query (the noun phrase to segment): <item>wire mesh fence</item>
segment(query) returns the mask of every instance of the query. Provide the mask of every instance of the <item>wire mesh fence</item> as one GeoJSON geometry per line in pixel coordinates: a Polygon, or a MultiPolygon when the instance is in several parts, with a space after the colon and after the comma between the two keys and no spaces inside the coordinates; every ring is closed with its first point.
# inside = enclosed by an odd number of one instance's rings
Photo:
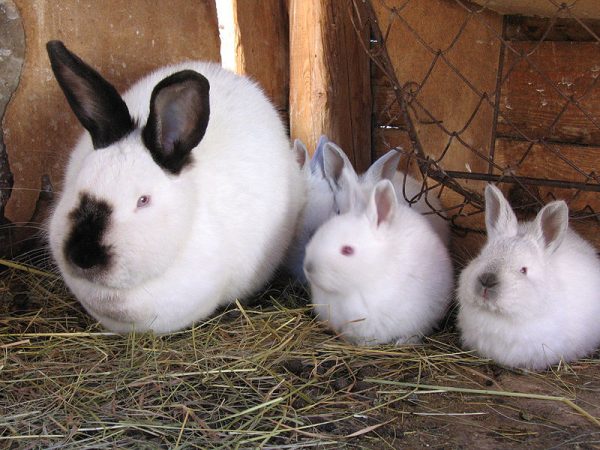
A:
{"type": "Polygon", "coordinates": [[[560,198],[569,204],[572,218],[589,231],[600,223],[600,74],[600,21],[579,18],[573,5],[547,0],[553,11],[551,17],[531,19],[515,16],[502,16],[482,6],[462,0],[434,1],[411,0],[397,1],[373,0],[365,2],[354,0],[352,4],[353,23],[357,31],[369,26],[372,31],[371,46],[365,49],[371,58],[374,96],[374,140],[377,154],[401,145],[410,163],[418,169],[429,190],[442,197],[446,214],[458,232],[481,231],[483,206],[482,191],[485,182],[498,182],[521,217],[528,217],[549,201],[560,198]]]}

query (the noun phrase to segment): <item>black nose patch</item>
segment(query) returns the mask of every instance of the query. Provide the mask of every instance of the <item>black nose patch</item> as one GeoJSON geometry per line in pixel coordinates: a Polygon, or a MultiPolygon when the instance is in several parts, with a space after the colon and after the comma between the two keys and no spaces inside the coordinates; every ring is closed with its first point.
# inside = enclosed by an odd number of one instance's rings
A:
{"type": "Polygon", "coordinates": [[[79,205],[68,215],[73,225],[64,246],[64,255],[70,263],[82,269],[90,269],[95,268],[104,269],[109,265],[111,257],[109,247],[102,244],[103,237],[109,225],[112,209],[106,201],[100,200],[87,193],[81,193],[79,205]]]}
{"type": "Polygon", "coordinates": [[[487,288],[492,288],[499,284],[499,281],[497,277],[494,273],[487,272],[482,274],[478,276],[478,281],[482,287],[487,288]]]}

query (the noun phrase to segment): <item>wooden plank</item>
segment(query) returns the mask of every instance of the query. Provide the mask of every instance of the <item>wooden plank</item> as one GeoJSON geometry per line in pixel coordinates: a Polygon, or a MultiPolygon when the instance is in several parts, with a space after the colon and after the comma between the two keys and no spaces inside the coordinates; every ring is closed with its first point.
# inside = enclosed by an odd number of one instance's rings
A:
{"type": "Polygon", "coordinates": [[[191,2],[187,0],[171,0],[168,8],[157,9],[150,6],[148,0],[134,0],[114,2],[100,2],[92,0],[52,0],[42,1],[16,0],[23,22],[26,38],[25,60],[18,88],[10,102],[4,120],[4,138],[15,180],[14,190],[7,207],[7,217],[14,222],[26,221],[31,217],[39,191],[41,174],[49,174],[55,190],[60,190],[60,182],[70,150],[83,129],[77,121],[52,74],[44,44],[51,39],[61,39],[72,50],[97,69],[122,92],[141,76],[160,66],[189,59],[220,60],[218,27],[214,0],[207,0],[191,2]]]}
{"type": "Polygon", "coordinates": [[[485,7],[490,8],[502,14],[515,14],[527,16],[554,17],[558,15],[582,18],[600,18],[600,3],[595,0],[584,0],[580,1],[576,0],[563,1],[549,0],[522,0],[518,1],[512,0],[472,0],[472,1],[485,7]],[[561,12],[561,4],[566,8],[561,12]]]}
{"type": "Polygon", "coordinates": [[[236,56],[236,71],[241,74],[248,75],[257,80],[280,111],[285,111],[287,116],[289,93],[289,44],[287,6],[285,0],[254,1],[240,0],[233,0],[233,14],[235,35],[234,40],[236,56]]]}
{"type": "MultiPolygon", "coordinates": [[[[312,152],[320,135],[324,133],[343,148],[359,171],[366,169],[371,163],[371,96],[369,58],[364,46],[369,47],[369,28],[364,24],[359,39],[352,23],[353,2],[318,0],[308,2],[301,0],[290,0],[290,118],[291,138],[301,138],[312,152]]],[[[357,8],[363,7],[360,2],[356,2],[357,8]]]]}
{"type": "Polygon", "coordinates": [[[572,143],[600,146],[600,44],[584,42],[544,42],[540,44],[528,42],[512,42],[507,50],[504,71],[505,82],[503,83],[500,104],[500,113],[497,130],[498,136],[534,139],[543,139],[572,143]],[[565,110],[555,125],[554,123],[558,115],[564,108],[565,110]],[[579,106],[573,104],[571,97],[579,106]],[[528,55],[524,59],[519,55],[528,55]]]}
{"type": "Polygon", "coordinates": [[[600,184],[600,147],[583,146],[553,143],[535,144],[524,141],[520,141],[498,138],[496,142],[496,149],[494,157],[494,161],[501,169],[494,168],[495,173],[509,172],[519,176],[541,178],[551,180],[559,180],[575,182],[600,184]]]}
{"type": "Polygon", "coordinates": [[[402,117],[400,105],[393,85],[383,72],[375,65],[372,65],[372,72],[371,79],[373,98],[373,125],[376,127],[392,127],[406,129],[407,125],[402,117]]]}
{"type": "Polygon", "coordinates": [[[492,133],[493,109],[487,102],[480,101],[485,92],[490,97],[494,96],[499,58],[500,43],[496,36],[502,31],[502,17],[494,13],[484,12],[471,17],[466,9],[457,3],[440,0],[426,0],[415,2],[373,0],[372,4],[381,29],[387,36],[386,47],[400,84],[409,87],[415,96],[411,104],[411,118],[424,151],[427,155],[436,158],[446,151],[441,167],[450,170],[464,170],[467,163],[473,171],[486,171],[487,163],[455,139],[451,139],[452,133],[459,133],[462,140],[483,154],[489,154],[492,133]],[[444,58],[436,57],[439,48],[444,58]],[[436,11],[435,17],[431,15],[431,11],[436,11]]]}
{"type": "Polygon", "coordinates": [[[597,42],[600,35],[600,19],[582,19],[578,20],[566,18],[546,18],[515,15],[505,17],[506,22],[505,39],[512,41],[557,41],[597,42]]]}

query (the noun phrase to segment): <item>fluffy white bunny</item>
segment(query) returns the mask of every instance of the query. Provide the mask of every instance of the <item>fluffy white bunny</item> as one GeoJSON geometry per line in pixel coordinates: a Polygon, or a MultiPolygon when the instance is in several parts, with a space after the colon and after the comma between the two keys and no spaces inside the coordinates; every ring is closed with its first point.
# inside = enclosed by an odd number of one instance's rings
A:
{"type": "Polygon", "coordinates": [[[66,283],[89,313],[106,327],[117,332],[152,330],[163,333],[181,329],[209,316],[217,307],[251,294],[264,285],[281,261],[292,237],[305,194],[304,182],[279,115],[257,85],[210,62],[191,62],[162,68],[140,80],[122,98],[111,84],[58,41],[50,41],[47,47],[54,74],[75,114],[87,130],[72,151],[64,180],[62,193],[49,222],[49,245],[66,283]]]}
{"type": "Polygon", "coordinates": [[[309,281],[313,305],[318,318],[326,322],[328,326],[354,343],[365,345],[393,342],[402,343],[418,341],[422,335],[429,334],[445,313],[451,296],[453,278],[451,261],[446,247],[425,217],[406,205],[398,203],[392,183],[388,180],[381,180],[373,189],[367,206],[333,217],[319,228],[307,246],[304,270],[309,281]]]}
{"type": "Polygon", "coordinates": [[[323,155],[323,168],[326,179],[330,182],[331,188],[334,195],[334,207],[337,213],[343,213],[349,210],[351,203],[366,205],[373,188],[380,180],[387,179],[392,182],[398,199],[423,214],[430,222],[447,246],[450,239],[450,228],[443,212],[442,206],[438,198],[433,195],[427,196],[424,191],[426,187],[410,175],[397,170],[401,155],[397,150],[392,149],[374,162],[367,171],[358,176],[351,163],[341,148],[330,141],[324,146],[323,155]]]}
{"type": "Polygon", "coordinates": [[[302,267],[307,243],[319,227],[334,215],[349,211],[351,201],[358,207],[365,207],[375,184],[381,180],[388,179],[392,181],[397,197],[401,203],[409,205],[417,211],[425,215],[447,246],[450,239],[449,223],[445,218],[440,201],[435,196],[422,194],[424,186],[411,176],[397,170],[401,154],[395,150],[390,151],[375,161],[367,171],[359,176],[341,148],[332,142],[325,136],[321,136],[308,170],[308,165],[303,169],[308,183],[307,202],[285,264],[287,270],[296,279],[303,283],[307,282],[302,267]]]}
{"type": "Polygon", "coordinates": [[[330,141],[323,135],[319,140],[313,156],[309,163],[307,149],[301,141],[296,139],[294,143],[294,149],[303,174],[305,178],[307,187],[306,203],[297,225],[296,233],[284,264],[286,270],[297,280],[303,283],[307,281],[304,274],[303,267],[306,245],[318,227],[334,213],[334,196],[329,183],[324,174],[323,163],[323,151],[325,144],[330,141]]]}
{"type": "Polygon", "coordinates": [[[568,228],[568,208],[564,201],[553,201],[542,208],[533,221],[519,223],[508,202],[497,187],[489,184],[485,191],[486,210],[485,217],[488,239],[480,254],[461,272],[458,289],[459,310],[458,324],[464,346],[507,366],[541,370],[562,360],[571,361],[589,354],[600,345],[600,260],[592,246],[568,228]]]}

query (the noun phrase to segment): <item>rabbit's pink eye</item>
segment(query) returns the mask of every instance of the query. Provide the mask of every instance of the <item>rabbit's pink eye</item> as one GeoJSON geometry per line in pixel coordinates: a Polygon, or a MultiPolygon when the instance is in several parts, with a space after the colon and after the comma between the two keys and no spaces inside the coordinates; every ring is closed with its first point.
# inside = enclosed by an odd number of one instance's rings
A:
{"type": "Polygon", "coordinates": [[[528,270],[527,267],[523,267],[520,269],[520,273],[524,274],[525,275],[526,275],[528,270]]]}
{"type": "Polygon", "coordinates": [[[346,245],[342,246],[342,247],[340,251],[342,255],[347,256],[353,255],[354,253],[354,248],[350,246],[346,245]]]}
{"type": "Polygon", "coordinates": [[[148,195],[143,195],[138,198],[137,205],[138,208],[144,207],[150,204],[150,196],[148,195]]]}

